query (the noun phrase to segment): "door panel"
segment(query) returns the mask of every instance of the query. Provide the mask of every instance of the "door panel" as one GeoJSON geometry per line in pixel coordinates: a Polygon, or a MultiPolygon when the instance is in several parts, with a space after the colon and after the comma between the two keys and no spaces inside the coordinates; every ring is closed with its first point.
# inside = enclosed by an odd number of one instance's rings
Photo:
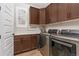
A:
{"type": "Polygon", "coordinates": [[[47,24],[52,23],[58,22],[57,21],[57,4],[55,3],[51,4],[46,8],[46,22],[47,24]]]}
{"type": "Polygon", "coordinates": [[[31,38],[31,49],[33,49],[37,48],[37,44],[38,46],[37,42],[38,44],[37,39],[37,35],[32,35],[31,38]]]}
{"type": "Polygon", "coordinates": [[[14,40],[14,54],[16,54],[22,52],[22,47],[23,49],[22,44],[22,38],[20,37],[15,37],[14,40]]]}
{"type": "Polygon", "coordinates": [[[49,19],[51,20],[50,23],[54,23],[57,22],[57,4],[51,4],[49,10],[49,19]]]}
{"type": "Polygon", "coordinates": [[[71,13],[70,17],[71,19],[78,18],[79,18],[79,3],[71,3],[70,5],[71,13]]]}
{"type": "Polygon", "coordinates": [[[22,36],[22,41],[23,51],[27,51],[31,49],[31,38],[28,34],[27,36],[22,36]]]}
{"type": "Polygon", "coordinates": [[[2,19],[3,21],[2,16],[2,4],[0,4],[0,56],[2,52],[1,46],[2,48],[2,44],[1,41],[2,43],[1,39],[2,35],[1,37],[2,33],[2,19]]]}
{"type": "Polygon", "coordinates": [[[1,6],[2,4],[1,9],[1,14],[0,18],[2,18],[0,25],[1,23],[1,49],[2,53],[0,55],[5,56],[13,55],[14,54],[13,51],[14,53],[13,44],[13,35],[12,35],[14,31],[13,30],[14,25],[13,27],[14,23],[14,5],[12,4],[4,3],[6,4],[2,3],[1,6]]]}
{"type": "Polygon", "coordinates": [[[32,7],[30,7],[30,24],[39,24],[39,9],[32,7]]]}
{"type": "Polygon", "coordinates": [[[40,24],[45,24],[46,20],[46,16],[45,12],[46,14],[45,8],[41,8],[43,9],[40,9],[39,16],[40,24]]]}
{"type": "Polygon", "coordinates": [[[67,11],[68,13],[67,9],[68,7],[67,3],[59,3],[58,6],[58,22],[65,21],[67,20],[67,11]]]}

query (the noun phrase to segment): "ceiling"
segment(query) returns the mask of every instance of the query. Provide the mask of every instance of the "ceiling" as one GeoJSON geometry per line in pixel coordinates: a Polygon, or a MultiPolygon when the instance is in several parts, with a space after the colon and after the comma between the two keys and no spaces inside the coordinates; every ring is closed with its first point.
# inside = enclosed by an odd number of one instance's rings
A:
{"type": "Polygon", "coordinates": [[[47,7],[50,3],[28,3],[30,6],[38,8],[43,8],[47,7]]]}

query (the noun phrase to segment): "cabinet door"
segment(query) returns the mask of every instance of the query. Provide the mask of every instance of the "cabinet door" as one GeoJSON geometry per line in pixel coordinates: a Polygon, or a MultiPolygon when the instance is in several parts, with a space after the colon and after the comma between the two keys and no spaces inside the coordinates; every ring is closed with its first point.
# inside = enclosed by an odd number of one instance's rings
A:
{"type": "Polygon", "coordinates": [[[30,7],[30,24],[39,24],[39,9],[32,7],[30,7]]]}
{"type": "Polygon", "coordinates": [[[49,24],[50,23],[49,14],[49,5],[46,9],[46,24],[49,24]]]}
{"type": "Polygon", "coordinates": [[[68,4],[66,3],[59,3],[58,6],[58,22],[62,21],[66,21],[67,19],[68,8],[68,4]]]}
{"type": "Polygon", "coordinates": [[[31,49],[37,48],[38,44],[38,39],[37,41],[38,36],[36,35],[31,35],[31,49]]]}
{"type": "Polygon", "coordinates": [[[40,9],[39,15],[40,23],[41,24],[45,24],[46,18],[46,13],[45,15],[46,11],[45,13],[45,8],[44,8],[40,9]]]}
{"type": "Polygon", "coordinates": [[[22,52],[22,40],[21,39],[23,38],[21,38],[18,36],[14,38],[14,54],[16,54],[22,52]]]}
{"type": "Polygon", "coordinates": [[[57,4],[51,4],[49,9],[49,13],[50,19],[51,20],[50,23],[54,23],[57,22],[57,4]]]}
{"type": "Polygon", "coordinates": [[[79,3],[71,3],[70,6],[70,19],[72,19],[79,18],[79,3]]]}
{"type": "Polygon", "coordinates": [[[31,37],[29,35],[21,37],[23,38],[22,41],[23,51],[26,51],[31,50],[31,37]]]}
{"type": "Polygon", "coordinates": [[[48,6],[46,11],[47,15],[46,17],[48,22],[46,23],[53,23],[57,22],[57,4],[55,3],[53,4],[51,4],[48,6]]]}

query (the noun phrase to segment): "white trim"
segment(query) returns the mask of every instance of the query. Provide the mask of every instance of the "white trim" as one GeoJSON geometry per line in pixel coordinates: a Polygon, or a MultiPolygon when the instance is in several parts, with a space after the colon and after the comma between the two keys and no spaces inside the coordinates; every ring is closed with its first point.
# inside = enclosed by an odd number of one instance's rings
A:
{"type": "MultiPolygon", "coordinates": [[[[26,8],[18,7],[16,7],[16,12],[15,10],[16,14],[16,27],[27,27],[27,20],[26,22],[27,18],[26,12],[27,14],[26,8]],[[19,24],[19,19],[18,18],[19,14],[18,14],[20,10],[26,11],[25,12],[25,17],[23,16],[22,20],[24,17],[25,19],[24,20],[25,24],[19,24]]],[[[22,14],[22,13],[21,12],[21,14],[22,14]]]]}

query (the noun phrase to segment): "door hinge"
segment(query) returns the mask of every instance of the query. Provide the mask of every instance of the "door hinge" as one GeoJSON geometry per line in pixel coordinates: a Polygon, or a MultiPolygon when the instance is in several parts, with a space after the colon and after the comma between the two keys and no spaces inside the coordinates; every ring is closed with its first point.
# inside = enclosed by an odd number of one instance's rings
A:
{"type": "Polygon", "coordinates": [[[1,10],[1,5],[0,7],[0,12],[1,10]]]}
{"type": "Polygon", "coordinates": [[[0,34],[0,38],[1,40],[1,36],[0,34]]]}

